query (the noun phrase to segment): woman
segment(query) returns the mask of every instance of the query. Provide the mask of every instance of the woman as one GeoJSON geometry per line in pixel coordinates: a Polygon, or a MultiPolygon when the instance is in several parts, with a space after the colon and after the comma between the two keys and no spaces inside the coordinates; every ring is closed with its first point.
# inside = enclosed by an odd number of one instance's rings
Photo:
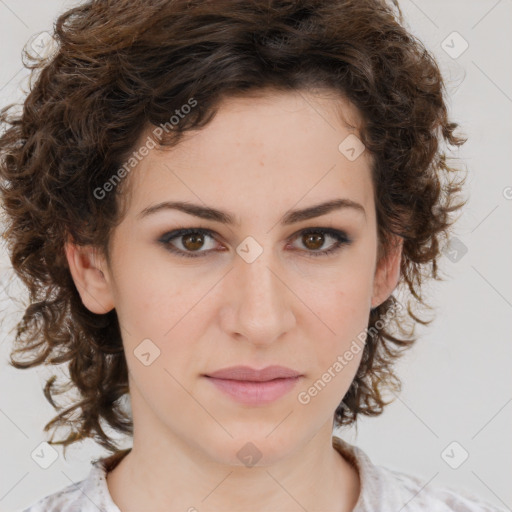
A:
{"type": "MultiPolygon", "coordinates": [[[[83,397],[44,427],[71,426],[68,438],[50,443],[65,446],[92,437],[113,455],[94,461],[88,478],[40,500],[26,511],[102,510],[109,512],[151,510],[296,511],[498,510],[484,501],[444,488],[427,487],[415,477],[376,466],[362,450],[332,435],[333,427],[353,424],[359,415],[379,415],[387,403],[382,393],[400,388],[392,364],[415,341],[406,324],[423,320],[392,295],[399,284],[407,285],[411,301],[426,306],[420,291],[429,277],[438,279],[439,240],[450,231],[452,213],[464,206],[457,196],[464,181],[447,164],[439,144],[463,145],[447,115],[442,78],[433,57],[401,25],[392,7],[379,0],[300,1],[90,1],[59,16],[55,30],[56,50],[34,66],[40,72],[19,116],[4,110],[1,121],[8,127],[2,138],[2,195],[9,224],[6,233],[13,267],[30,291],[32,303],[18,326],[15,353],[35,353],[31,362],[11,361],[18,369],[43,364],[68,364],[71,384],[83,397]],[[120,451],[101,423],[133,437],[133,448],[120,451]],[[129,396],[131,412],[124,411],[122,399],[129,396]]],[[[50,379],[44,391],[48,400],[67,390],[50,379]]]]}

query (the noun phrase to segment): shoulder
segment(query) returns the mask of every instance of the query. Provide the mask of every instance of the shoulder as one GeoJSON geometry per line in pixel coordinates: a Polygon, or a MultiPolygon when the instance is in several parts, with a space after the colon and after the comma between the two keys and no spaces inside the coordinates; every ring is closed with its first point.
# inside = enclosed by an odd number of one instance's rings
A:
{"type": "Polygon", "coordinates": [[[433,511],[438,512],[505,512],[505,509],[496,506],[467,491],[460,491],[447,486],[436,485],[434,481],[436,475],[430,478],[423,478],[387,467],[374,464],[366,453],[360,448],[345,441],[338,437],[333,437],[333,446],[358,468],[361,484],[360,495],[353,512],[368,512],[376,510],[402,510],[409,512],[433,511]]]}
{"type": "Polygon", "coordinates": [[[55,512],[59,511],[66,512],[78,512],[83,509],[83,489],[85,486],[86,480],[81,481],[70,485],[56,492],[38,500],[38,501],[22,511],[23,512],[55,512]]]}
{"type": "Polygon", "coordinates": [[[108,458],[100,459],[94,462],[87,477],[39,500],[21,512],[120,512],[118,507],[114,503],[109,493],[106,481],[106,472],[112,467],[113,463],[118,462],[120,458],[127,451],[122,451],[108,458]]]}
{"type": "Polygon", "coordinates": [[[435,510],[439,512],[505,512],[505,509],[500,508],[465,490],[460,490],[447,486],[439,485],[435,485],[431,480],[420,478],[415,475],[408,474],[388,468],[378,467],[384,481],[388,482],[389,486],[396,488],[404,501],[403,505],[407,505],[406,510],[411,511],[435,510]]]}

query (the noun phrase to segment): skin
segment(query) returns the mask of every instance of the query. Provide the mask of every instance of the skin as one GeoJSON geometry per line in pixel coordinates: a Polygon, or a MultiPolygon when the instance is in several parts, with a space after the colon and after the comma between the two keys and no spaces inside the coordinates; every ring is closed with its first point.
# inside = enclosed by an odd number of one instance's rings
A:
{"type": "Polygon", "coordinates": [[[152,150],[129,175],[129,207],[111,239],[111,266],[96,248],[65,245],[71,273],[86,307],[97,314],[116,309],[120,321],[127,362],[134,427],[133,449],[106,478],[112,498],[123,512],[140,510],[261,511],[352,511],[361,490],[357,472],[332,445],[333,414],[353,380],[361,358],[362,350],[306,405],[297,396],[317,381],[368,325],[369,309],[383,302],[397,286],[402,248],[400,242],[387,258],[377,262],[377,226],[370,169],[371,158],[367,150],[353,162],[338,150],[339,143],[357,130],[348,128],[339,117],[339,109],[354,127],[361,121],[356,108],[338,95],[304,92],[269,92],[260,97],[231,98],[224,101],[216,117],[204,129],[191,132],[174,149],[152,150]],[[276,363],[299,371],[305,375],[293,390],[269,405],[240,405],[214,387],[203,374],[241,363],[258,369],[276,363]],[[231,212],[241,222],[233,227],[168,208],[141,219],[136,215],[147,207],[165,201],[186,201],[231,212]],[[364,206],[365,215],[352,208],[340,209],[288,226],[280,224],[285,212],[340,198],[348,198],[364,206]],[[188,258],[171,253],[158,239],[174,229],[201,227],[214,231],[213,237],[205,236],[202,245],[182,237],[171,242],[177,249],[204,252],[202,257],[188,258]],[[327,234],[317,243],[300,234],[305,228],[333,228],[345,232],[353,241],[327,256],[307,256],[316,250],[334,247],[337,241],[327,234]],[[148,337],[161,353],[149,366],[143,365],[133,352],[148,337]],[[250,235],[264,251],[249,264],[235,250],[250,235]],[[236,455],[250,441],[262,455],[256,465],[248,468],[236,455]]]}

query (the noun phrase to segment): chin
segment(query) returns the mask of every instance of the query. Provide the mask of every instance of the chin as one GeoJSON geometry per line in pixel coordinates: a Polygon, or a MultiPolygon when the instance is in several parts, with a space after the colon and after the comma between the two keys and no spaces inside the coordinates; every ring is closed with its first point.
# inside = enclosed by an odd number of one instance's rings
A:
{"type": "Polygon", "coordinates": [[[279,436],[272,434],[268,437],[268,433],[265,429],[265,432],[261,431],[256,435],[247,433],[246,436],[242,434],[235,436],[232,431],[233,439],[226,434],[220,439],[213,440],[204,448],[208,453],[211,459],[217,463],[231,466],[244,467],[258,467],[269,466],[285,458],[293,452],[296,447],[289,435],[279,436]],[[288,443],[283,442],[284,438],[288,443]]]}

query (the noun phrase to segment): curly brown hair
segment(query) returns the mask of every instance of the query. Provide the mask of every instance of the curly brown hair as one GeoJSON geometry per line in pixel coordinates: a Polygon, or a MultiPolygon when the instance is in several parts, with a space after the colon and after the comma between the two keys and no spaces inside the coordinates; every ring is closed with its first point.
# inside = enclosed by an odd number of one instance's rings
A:
{"type": "Polygon", "coordinates": [[[416,307],[431,309],[421,292],[426,279],[440,279],[437,263],[442,254],[441,238],[447,236],[454,221],[451,215],[467,202],[458,197],[465,180],[457,168],[449,167],[441,143],[459,146],[467,141],[453,134],[457,124],[448,121],[443,78],[434,58],[416,37],[407,32],[397,0],[388,5],[385,0],[151,0],[119,0],[112,2],[93,0],[71,9],[57,17],[54,28],[55,52],[43,59],[25,49],[25,66],[31,70],[31,88],[19,112],[10,105],[1,110],[0,165],[1,189],[6,225],[4,236],[14,271],[26,287],[30,301],[17,327],[10,365],[22,369],[44,364],[69,364],[69,381],[56,387],[54,375],[47,380],[43,394],[58,412],[53,396],[77,388],[81,398],[45,425],[45,431],[68,425],[72,430],[66,439],[49,443],[66,445],[91,437],[111,452],[119,447],[102,428],[101,420],[120,433],[133,434],[133,422],[119,400],[129,393],[127,368],[116,310],[97,315],[85,307],[73,281],[63,248],[69,236],[77,245],[91,244],[101,249],[108,260],[110,234],[123,218],[124,181],[99,201],[97,192],[122,166],[147,128],[169,124],[169,115],[194,98],[198,105],[163,134],[159,144],[171,147],[179,142],[184,131],[204,127],[214,116],[223,98],[271,89],[293,91],[321,88],[336,92],[356,106],[364,121],[358,136],[371,154],[380,259],[388,254],[393,234],[404,238],[399,283],[407,285],[408,307],[389,315],[399,301],[392,295],[369,313],[368,337],[357,374],[334,416],[338,426],[354,423],[358,415],[378,416],[387,404],[382,391],[400,391],[400,382],[393,370],[394,361],[416,341],[414,325],[433,321],[420,318],[416,307]],[[29,360],[15,360],[13,355],[32,354],[29,360]],[[378,322],[385,314],[391,317],[382,328],[378,322]]]}

